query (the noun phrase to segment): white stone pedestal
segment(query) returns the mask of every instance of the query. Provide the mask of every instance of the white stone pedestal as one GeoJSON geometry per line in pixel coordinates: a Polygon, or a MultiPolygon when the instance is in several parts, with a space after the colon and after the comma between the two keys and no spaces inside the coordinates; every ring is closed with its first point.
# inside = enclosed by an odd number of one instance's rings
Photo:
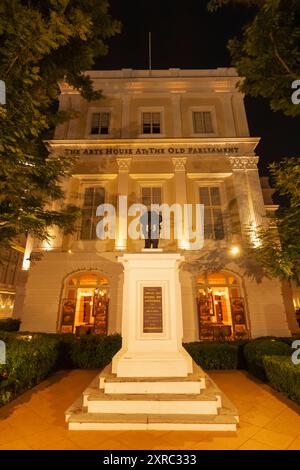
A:
{"type": "Polygon", "coordinates": [[[186,377],[193,369],[191,358],[182,346],[183,327],[182,322],[182,312],[181,289],[179,278],[179,265],[184,259],[179,253],[162,253],[154,249],[134,254],[125,254],[118,259],[124,266],[123,306],[122,325],[122,348],[114,357],[112,363],[112,372],[119,377],[186,377]],[[145,331],[144,315],[146,315],[144,304],[144,293],[146,288],[161,288],[162,323],[160,332],[153,332],[145,331]]]}

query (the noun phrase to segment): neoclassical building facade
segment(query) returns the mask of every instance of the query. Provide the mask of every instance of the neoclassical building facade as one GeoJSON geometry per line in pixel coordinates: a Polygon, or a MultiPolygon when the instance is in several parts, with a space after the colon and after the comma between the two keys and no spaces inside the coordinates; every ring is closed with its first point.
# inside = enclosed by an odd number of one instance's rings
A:
{"type": "Polygon", "coordinates": [[[294,312],[289,287],[276,279],[262,279],[259,283],[253,276],[245,275],[236,262],[243,228],[249,226],[256,227],[266,223],[266,215],[273,207],[264,198],[257,167],[258,159],[255,150],[260,138],[250,137],[242,94],[235,88],[239,79],[234,69],[219,68],[211,70],[143,70],[89,71],[96,89],[102,90],[103,98],[91,103],[86,102],[77,91],[65,84],[61,84],[60,109],[76,111],[74,119],[58,126],[53,140],[47,142],[51,152],[75,157],[72,175],[64,181],[65,202],[81,206],[82,214],[76,232],[68,236],[53,226],[51,241],[41,243],[28,236],[14,311],[15,316],[22,317],[22,330],[51,332],[96,333],[121,332],[122,311],[123,269],[117,258],[124,252],[140,252],[144,245],[143,238],[133,240],[127,234],[132,215],[124,218],[119,196],[127,196],[127,208],[135,203],[152,204],[204,204],[204,246],[200,249],[190,250],[189,240],[174,238],[172,230],[170,239],[161,239],[159,246],[165,251],[181,252],[185,258],[180,270],[183,310],[184,341],[271,335],[286,336],[299,331],[294,312]],[[99,239],[95,230],[101,218],[96,208],[103,203],[108,203],[115,207],[117,216],[114,239],[99,239]],[[218,249],[229,253],[227,264],[216,269],[212,261],[211,270],[204,270],[200,260],[203,254],[218,253],[218,249]]]}

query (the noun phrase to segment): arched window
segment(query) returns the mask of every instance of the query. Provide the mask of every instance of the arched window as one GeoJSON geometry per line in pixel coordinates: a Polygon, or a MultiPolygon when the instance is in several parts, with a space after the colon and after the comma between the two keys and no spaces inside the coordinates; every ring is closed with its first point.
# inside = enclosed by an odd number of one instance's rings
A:
{"type": "Polygon", "coordinates": [[[109,292],[108,279],[99,272],[89,271],[72,274],[65,283],[64,294],[61,310],[60,331],[64,333],[70,333],[85,334],[89,333],[100,334],[107,334],[108,318],[109,292]]]}
{"type": "Polygon", "coordinates": [[[241,288],[237,279],[234,275],[224,272],[215,272],[197,276],[197,310],[199,325],[199,335],[200,339],[231,339],[237,337],[242,337],[247,335],[247,330],[245,308],[241,288]]]}

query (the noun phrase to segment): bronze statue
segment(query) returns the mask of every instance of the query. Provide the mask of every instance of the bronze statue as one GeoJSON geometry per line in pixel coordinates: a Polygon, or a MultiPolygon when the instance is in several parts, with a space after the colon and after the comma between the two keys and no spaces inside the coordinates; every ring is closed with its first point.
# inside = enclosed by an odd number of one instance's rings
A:
{"type": "Polygon", "coordinates": [[[147,212],[143,213],[140,218],[140,222],[142,226],[142,230],[145,240],[145,244],[144,248],[158,248],[159,239],[160,233],[161,228],[162,218],[161,214],[157,212],[152,210],[148,210],[147,212]]]}

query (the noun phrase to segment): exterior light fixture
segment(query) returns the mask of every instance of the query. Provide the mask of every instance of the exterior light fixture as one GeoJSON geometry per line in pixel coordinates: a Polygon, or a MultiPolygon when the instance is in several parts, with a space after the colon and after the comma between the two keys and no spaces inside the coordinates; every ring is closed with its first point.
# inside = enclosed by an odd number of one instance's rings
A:
{"type": "Polygon", "coordinates": [[[238,255],[240,253],[240,249],[239,246],[235,245],[233,245],[230,249],[230,254],[234,256],[238,255]]]}

